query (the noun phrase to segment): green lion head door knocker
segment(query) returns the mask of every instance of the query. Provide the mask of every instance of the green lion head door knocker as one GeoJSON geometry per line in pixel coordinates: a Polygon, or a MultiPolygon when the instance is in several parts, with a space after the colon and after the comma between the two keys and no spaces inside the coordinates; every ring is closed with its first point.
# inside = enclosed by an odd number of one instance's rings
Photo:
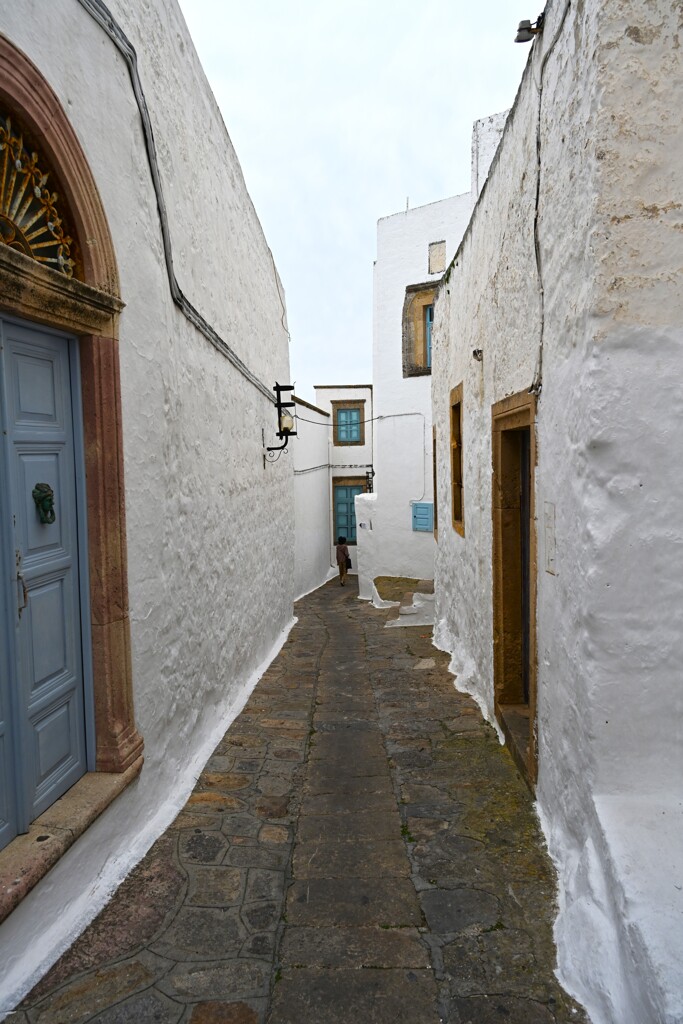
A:
{"type": "Polygon", "coordinates": [[[32,496],[38,511],[41,524],[49,525],[54,523],[56,518],[54,508],[54,493],[51,487],[45,483],[37,483],[32,492],[32,496]]]}

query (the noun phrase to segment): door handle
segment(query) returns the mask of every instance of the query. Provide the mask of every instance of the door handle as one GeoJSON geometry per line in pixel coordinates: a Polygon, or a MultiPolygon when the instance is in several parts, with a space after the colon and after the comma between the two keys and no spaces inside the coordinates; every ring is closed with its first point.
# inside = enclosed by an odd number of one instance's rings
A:
{"type": "Polygon", "coordinates": [[[33,499],[39,514],[40,523],[49,525],[54,523],[56,517],[54,509],[54,493],[52,488],[46,483],[37,483],[32,492],[33,499]]]}
{"type": "Polygon", "coordinates": [[[18,606],[18,615],[20,619],[22,614],[28,604],[28,591],[23,573],[17,571],[17,582],[22,586],[22,597],[23,603],[18,606]]]}

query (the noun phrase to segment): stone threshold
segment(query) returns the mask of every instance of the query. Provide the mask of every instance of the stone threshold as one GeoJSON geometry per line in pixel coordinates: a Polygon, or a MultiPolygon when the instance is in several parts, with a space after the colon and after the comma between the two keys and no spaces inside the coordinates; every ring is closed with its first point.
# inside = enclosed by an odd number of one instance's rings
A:
{"type": "Polygon", "coordinates": [[[30,825],[28,833],[17,836],[0,853],[0,923],[5,920],[24,898],[58,861],[84,832],[140,773],[144,759],[142,755],[122,773],[91,772],[82,777],[73,787],[30,825]]]}
{"type": "Polygon", "coordinates": [[[533,796],[535,789],[529,770],[529,733],[530,729],[529,714],[529,704],[514,705],[510,704],[497,705],[497,719],[505,736],[506,744],[521,775],[533,796]]]}

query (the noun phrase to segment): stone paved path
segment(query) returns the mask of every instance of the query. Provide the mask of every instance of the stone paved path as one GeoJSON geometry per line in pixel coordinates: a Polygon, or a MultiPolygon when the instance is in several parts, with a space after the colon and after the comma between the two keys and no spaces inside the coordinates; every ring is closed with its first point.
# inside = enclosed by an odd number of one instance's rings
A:
{"type": "Polygon", "coordinates": [[[343,591],[334,581],[297,604],[298,625],[207,764],[186,807],[89,928],[40,983],[11,1020],[13,1024],[261,1024],[577,1024],[587,1019],[559,987],[553,975],[554,878],[532,810],[532,801],[511,760],[470,699],[455,692],[444,655],[434,650],[426,627],[385,630],[386,614],[357,601],[352,579],[343,591]]]}

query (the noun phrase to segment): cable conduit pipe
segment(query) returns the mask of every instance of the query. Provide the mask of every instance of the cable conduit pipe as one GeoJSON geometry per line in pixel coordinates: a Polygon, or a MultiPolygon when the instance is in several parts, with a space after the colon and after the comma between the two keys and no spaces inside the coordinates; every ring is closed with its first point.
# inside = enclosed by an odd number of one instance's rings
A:
{"type": "Polygon", "coordinates": [[[126,63],[141,121],[147,156],[155,194],[160,223],[166,268],[172,299],[190,323],[255,387],[270,401],[275,405],[275,398],[271,390],[256,376],[186,297],[179,285],[174,270],[172,248],[167,213],[160,175],[151,121],[137,66],[137,57],[135,49],[104,3],[99,0],[78,0],[79,4],[99,25],[114,44],[126,63]]]}

